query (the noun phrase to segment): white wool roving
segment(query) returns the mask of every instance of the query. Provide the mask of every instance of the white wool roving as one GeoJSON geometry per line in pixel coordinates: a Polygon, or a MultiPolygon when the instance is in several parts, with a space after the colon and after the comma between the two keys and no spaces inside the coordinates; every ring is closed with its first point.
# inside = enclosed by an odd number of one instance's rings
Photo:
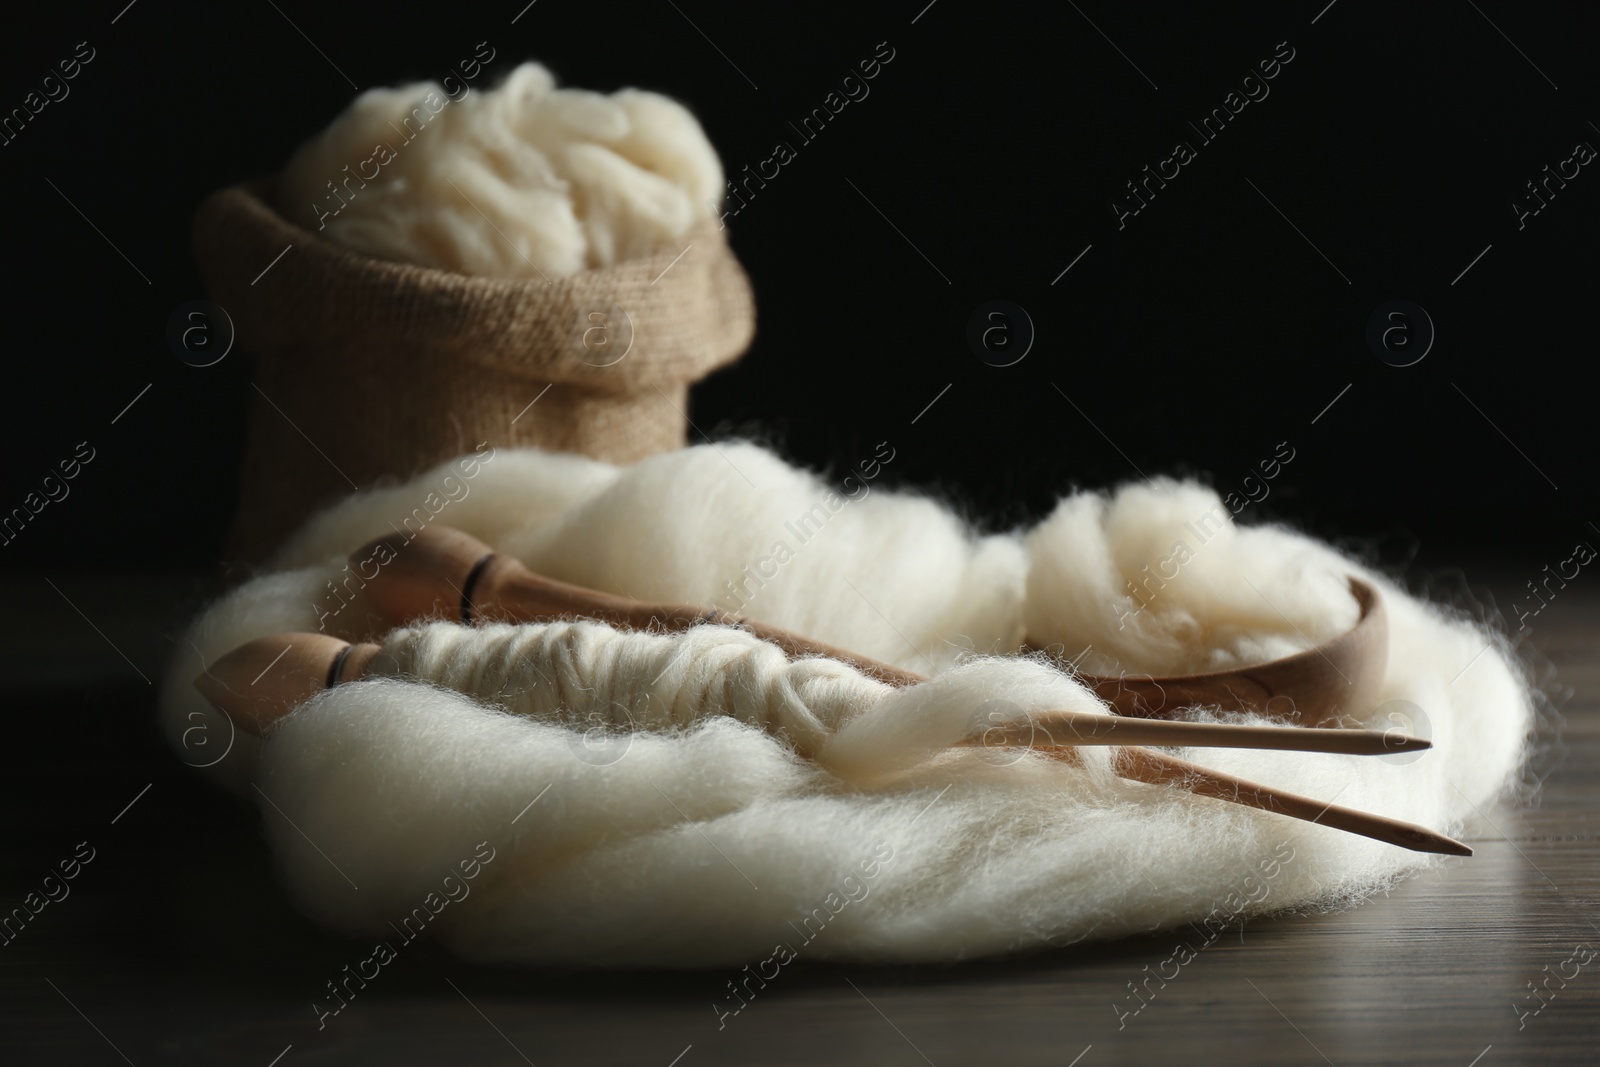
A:
{"type": "Polygon", "coordinates": [[[494,89],[475,89],[457,79],[454,93],[432,81],[362,92],[330,126],[296,150],[279,179],[278,202],[289,219],[338,243],[375,257],[489,277],[534,278],[562,276],[651,253],[675,241],[713,215],[722,195],[723,173],[718,157],[691,111],[666,96],[631,88],[607,95],[576,89],[558,89],[548,69],[532,62],[519,65],[494,89]]]}
{"type": "Polygon", "coordinates": [[[163,720],[187,763],[208,763],[220,781],[256,796],[291,894],[307,912],[337,931],[382,938],[436,890],[442,873],[486,842],[496,858],[430,928],[456,951],[475,958],[578,965],[723,965],[795,956],[862,961],[944,961],[1298,908],[1345,905],[1439,860],[1335,830],[1113,776],[1106,749],[1083,749],[1081,766],[1015,750],[950,747],[982,725],[1054,709],[1105,710],[1072,675],[1018,651],[1024,642],[1061,651],[1098,673],[1176,674],[1287,654],[1334,636],[1356,621],[1348,574],[1380,587],[1391,624],[1388,675],[1365,725],[1390,729],[1395,708],[1420,708],[1433,750],[1384,758],[1205,748],[1175,754],[1229,774],[1456,833],[1514,781],[1533,718],[1528,690],[1500,641],[1479,627],[1447,616],[1326,546],[1280,527],[1236,528],[1211,491],[1163,479],[1108,494],[1075,494],[1032,531],[978,537],[935,502],[858,485],[852,497],[750,445],[728,443],[661,455],[627,468],[531,451],[495,453],[462,498],[437,515],[549,575],[643,598],[713,603],[934,676],[925,684],[896,690],[832,660],[789,661],[744,631],[708,626],[678,636],[621,633],[591,621],[468,629],[445,621],[406,628],[382,639],[395,674],[427,675],[439,686],[389,676],[336,687],[296,710],[263,742],[232,730],[191,688],[198,667],[247,639],[292,628],[364,637],[360,606],[329,610],[345,553],[401,524],[449,468],[391,489],[356,495],[309,521],[269,571],[204,612],[164,680],[163,720]]]}

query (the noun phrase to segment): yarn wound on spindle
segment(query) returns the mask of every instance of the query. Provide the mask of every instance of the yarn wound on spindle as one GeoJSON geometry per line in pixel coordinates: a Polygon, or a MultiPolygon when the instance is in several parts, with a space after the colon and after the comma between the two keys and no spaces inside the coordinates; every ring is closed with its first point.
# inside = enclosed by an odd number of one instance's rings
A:
{"type": "Polygon", "coordinates": [[[834,660],[817,657],[791,661],[778,648],[736,628],[700,626],[680,635],[623,632],[600,623],[576,621],[531,625],[491,624],[475,628],[442,622],[394,631],[382,642],[382,674],[410,677],[464,692],[502,695],[494,702],[516,715],[577,726],[661,730],[690,727],[707,716],[725,715],[786,740],[801,756],[813,757],[840,724],[893,690],[834,660]]]}

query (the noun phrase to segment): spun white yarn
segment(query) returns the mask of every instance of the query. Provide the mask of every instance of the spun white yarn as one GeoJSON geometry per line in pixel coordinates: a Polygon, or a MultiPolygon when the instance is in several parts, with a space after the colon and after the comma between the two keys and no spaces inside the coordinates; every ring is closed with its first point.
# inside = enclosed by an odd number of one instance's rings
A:
{"type": "MultiPolygon", "coordinates": [[[[1028,718],[1015,697],[1030,688],[1037,711],[1066,710],[1110,714],[1097,697],[1053,668],[1021,660],[1013,665],[1008,684],[1013,695],[1001,715],[987,687],[993,680],[966,663],[912,689],[891,687],[839,661],[816,656],[791,659],[775,646],[740,628],[704,625],[679,634],[625,632],[595,621],[563,621],[543,624],[463,626],[445,621],[397,630],[384,639],[374,673],[453,689],[517,715],[596,731],[689,728],[712,716],[725,716],[764,731],[847,780],[859,783],[880,782],[940,755],[954,743],[980,736],[987,727],[1028,718]]],[[[982,754],[991,762],[1015,763],[1021,754],[1007,749],[982,754]]]]}
{"type": "MultiPolygon", "coordinates": [[[[1381,588],[1390,617],[1389,673],[1366,725],[1387,729],[1393,700],[1419,705],[1435,747],[1412,758],[1209,749],[1175,753],[1223,772],[1457,833],[1516,778],[1532,719],[1529,692],[1499,640],[1475,625],[1448,617],[1326,546],[1282,528],[1218,526],[1171,579],[1140,602],[1126,584],[1166,558],[1218,499],[1202,487],[1161,480],[1109,494],[1075,494],[1026,534],[977,536],[935,502],[868,490],[832,513],[748,602],[747,614],[935,676],[928,683],[896,691],[831,661],[780,662],[742,631],[706,626],[681,637],[618,633],[589,622],[471,630],[437,623],[390,636],[391,653],[421,674],[477,691],[510,691],[520,715],[435,685],[384,679],[338,687],[301,707],[264,743],[242,735],[208,772],[237,789],[261,788],[264,824],[296,901],[318,920],[346,933],[379,935],[432,891],[438,872],[487,839],[500,851],[468,903],[448,909],[432,929],[455,950],[471,957],[585,965],[731,965],[770,957],[779,941],[806,958],[885,961],[948,960],[1128,934],[1205,918],[1349,903],[1439,860],[1307,823],[1115,778],[1097,748],[1077,767],[1029,754],[949,747],[984,717],[1018,718],[1047,709],[1101,710],[1073,677],[1015,653],[1025,638],[1083,656],[1085,670],[1174,673],[1298,650],[1348,628],[1357,613],[1343,578],[1356,573],[1381,588]],[[554,688],[503,657],[537,648],[554,688]],[[590,715],[631,717],[647,730],[599,731],[590,715]],[[1260,869],[1294,850],[1259,900],[1260,869]],[[866,883],[862,863],[887,850],[866,883]]],[[[628,468],[530,451],[500,453],[440,517],[550,575],[648,599],[729,604],[724,585],[787,536],[786,523],[829,496],[827,485],[754,446],[727,443],[658,456],[628,468]]],[[[163,684],[163,721],[185,761],[212,761],[231,732],[190,687],[199,664],[256,635],[316,627],[320,600],[348,552],[396,523],[448,470],[444,466],[406,485],[354,496],[308,522],[269,572],[228,595],[199,618],[163,684]]],[[[326,620],[343,637],[361,636],[354,607],[326,620]]]]}
{"type": "Polygon", "coordinates": [[[365,91],[330,126],[297,149],[280,178],[278,199],[288,218],[307,229],[371,256],[476,275],[515,278],[563,276],[641,256],[665,247],[714,214],[724,183],[720,160],[691,111],[663,95],[631,88],[608,95],[577,89],[557,89],[553,75],[539,63],[520,64],[495,88],[475,89],[458,80],[455,97],[431,80],[365,91]]]}
{"type": "Polygon", "coordinates": [[[779,648],[742,630],[702,625],[680,635],[626,633],[597,622],[576,621],[536,625],[491,624],[474,629],[445,622],[397,631],[382,642],[384,671],[471,694],[516,714],[593,729],[661,729],[690,727],[706,716],[725,715],[782,738],[802,756],[813,756],[841,723],[876,703],[891,688],[831,659],[812,657],[791,661],[779,648]]]}

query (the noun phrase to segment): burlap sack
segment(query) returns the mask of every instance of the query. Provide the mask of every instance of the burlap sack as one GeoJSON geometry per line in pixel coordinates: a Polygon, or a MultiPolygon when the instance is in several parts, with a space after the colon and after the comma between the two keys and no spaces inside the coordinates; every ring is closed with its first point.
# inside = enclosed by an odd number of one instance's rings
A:
{"type": "Polygon", "coordinates": [[[264,557],[313,509],[345,492],[406,476],[486,442],[495,447],[534,445],[626,463],[685,444],[688,384],[743,354],[754,333],[754,303],[748,279],[714,222],[657,255],[546,282],[475,277],[366,257],[291,224],[272,207],[270,184],[221,189],[202,204],[193,223],[196,254],[211,298],[232,318],[239,348],[256,357],[247,447],[229,557],[249,561],[264,557]]]}

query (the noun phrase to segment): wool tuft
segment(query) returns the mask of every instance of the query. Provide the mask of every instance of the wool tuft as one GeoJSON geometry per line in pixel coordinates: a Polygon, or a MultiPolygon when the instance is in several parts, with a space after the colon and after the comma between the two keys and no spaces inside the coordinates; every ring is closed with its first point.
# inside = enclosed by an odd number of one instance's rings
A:
{"type": "MultiPolygon", "coordinates": [[[[1237,665],[1300,651],[1350,628],[1359,613],[1346,583],[1353,574],[1380,588],[1390,618],[1388,669],[1377,704],[1357,717],[1371,729],[1395,728],[1399,709],[1420,709],[1433,750],[1382,757],[1219,749],[1171,751],[1215,770],[1458,834],[1515,780],[1533,719],[1529,692],[1502,642],[1484,628],[1449,616],[1325,545],[1279,526],[1238,527],[1209,489],[1168,480],[1069,497],[1031,531],[979,536],[943,507],[916,495],[830,485],[755,446],[729,443],[668,453],[625,468],[530,450],[498,453],[437,521],[460,527],[547,575],[645,599],[715,604],[932,676],[928,683],[896,690],[830,659],[786,660],[742,630],[706,626],[682,635],[619,632],[590,621],[468,629],[445,621],[412,626],[382,638],[392,676],[341,686],[297,708],[265,741],[236,733],[189,685],[200,666],[245,640],[292,628],[364,639],[374,620],[342,563],[364,541],[396,531],[449,468],[347,499],[308,522],[264,574],[227,595],[197,618],[163,683],[163,724],[182,757],[230,787],[255,796],[290,893],[307,913],[344,934],[382,936],[436,886],[440,872],[485,841],[497,852],[464,900],[429,929],[468,958],[589,966],[736,965],[772,957],[776,943],[805,958],[885,962],[958,960],[1278,911],[1348,905],[1440,860],[1320,826],[1114,777],[1106,749],[1084,749],[1080,766],[1017,750],[949,747],[979,728],[1049,710],[1106,711],[1074,675],[1025,645],[1061,654],[1093,673],[1173,674],[1237,665]]],[[[1198,719],[1265,721],[1199,710],[1198,719]]]]}
{"type": "Polygon", "coordinates": [[[671,244],[714,215],[722,197],[723,171],[717,155],[691,111],[665,96],[628,87],[610,95],[556,87],[552,73],[531,61],[514,68],[498,87],[478,89],[458,77],[369,90],[359,95],[333,123],[298,149],[279,178],[278,200],[287,217],[306,229],[370,256],[487,277],[548,279],[643,256],[671,244]]]}

